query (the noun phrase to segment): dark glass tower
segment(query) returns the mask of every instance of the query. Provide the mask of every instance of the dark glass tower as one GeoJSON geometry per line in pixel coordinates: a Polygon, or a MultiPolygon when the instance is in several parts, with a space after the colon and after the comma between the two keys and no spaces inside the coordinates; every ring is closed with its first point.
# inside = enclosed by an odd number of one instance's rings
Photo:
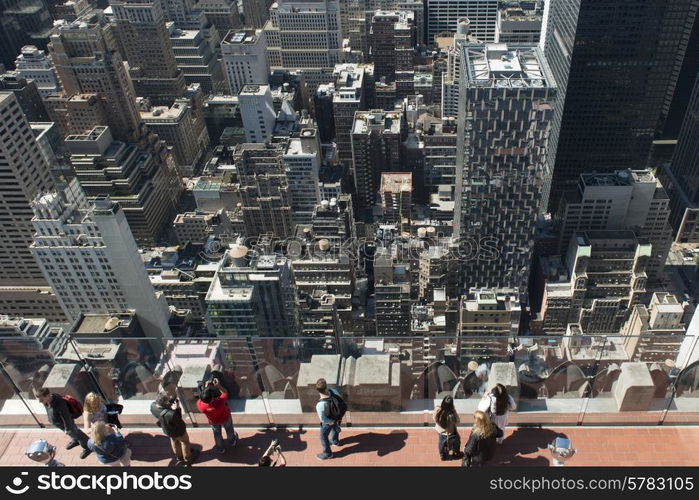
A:
{"type": "Polygon", "coordinates": [[[544,51],[558,86],[559,105],[555,107],[549,162],[553,175],[548,208],[555,211],[562,192],[575,186],[580,174],[593,171],[606,172],[628,168],[641,168],[646,165],[653,138],[662,127],[669,108],[696,14],[699,0],[551,0],[544,51]]]}
{"type": "Polygon", "coordinates": [[[677,242],[699,242],[699,78],[697,76],[692,94],[686,105],[686,112],[674,153],[670,162],[661,166],[659,173],[659,177],[667,191],[670,201],[671,214],[670,219],[677,242]]]}

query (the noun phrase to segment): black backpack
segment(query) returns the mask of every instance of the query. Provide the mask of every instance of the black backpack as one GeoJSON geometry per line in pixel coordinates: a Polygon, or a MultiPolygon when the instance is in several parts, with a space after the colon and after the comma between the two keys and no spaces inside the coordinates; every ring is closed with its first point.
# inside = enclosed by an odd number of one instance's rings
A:
{"type": "Polygon", "coordinates": [[[339,395],[333,391],[329,391],[327,415],[329,418],[337,422],[341,421],[345,414],[347,410],[347,405],[343,399],[339,395]]]}
{"type": "Polygon", "coordinates": [[[451,459],[458,459],[462,457],[460,436],[458,433],[454,433],[447,436],[444,442],[444,448],[443,455],[451,459]]]}

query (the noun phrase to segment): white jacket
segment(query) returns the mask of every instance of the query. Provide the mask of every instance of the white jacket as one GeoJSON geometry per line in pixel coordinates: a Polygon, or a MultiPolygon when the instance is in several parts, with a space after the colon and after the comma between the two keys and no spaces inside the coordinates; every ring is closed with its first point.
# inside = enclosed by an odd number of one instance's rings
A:
{"type": "Polygon", "coordinates": [[[481,399],[478,405],[478,410],[485,412],[490,409],[492,422],[493,421],[503,432],[507,425],[509,417],[509,412],[516,409],[516,404],[513,398],[508,394],[508,410],[502,415],[495,415],[495,409],[496,398],[488,393],[488,397],[481,399]]]}

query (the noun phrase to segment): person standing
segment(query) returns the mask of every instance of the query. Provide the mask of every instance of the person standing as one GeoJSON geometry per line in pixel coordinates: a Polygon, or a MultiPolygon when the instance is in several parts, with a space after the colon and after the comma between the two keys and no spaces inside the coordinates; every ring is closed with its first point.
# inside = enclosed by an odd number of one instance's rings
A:
{"type": "Polygon", "coordinates": [[[447,395],[443,400],[440,406],[436,407],[433,415],[433,419],[435,423],[435,429],[438,434],[438,448],[440,457],[443,462],[453,457],[450,455],[450,449],[455,449],[456,454],[452,456],[458,459],[460,448],[460,440],[457,428],[459,422],[460,422],[458,414],[455,409],[454,402],[452,396],[447,395]],[[453,443],[453,447],[449,447],[450,439],[453,443]]]}
{"type": "Polygon", "coordinates": [[[500,435],[497,439],[497,444],[502,444],[504,438],[504,434],[509,418],[509,412],[516,409],[516,404],[513,398],[509,395],[505,386],[501,384],[496,384],[489,394],[488,392],[479,403],[478,410],[482,411],[489,415],[493,422],[501,431],[500,435]]]}
{"type": "Polygon", "coordinates": [[[238,436],[234,429],[230,410],[227,400],[228,393],[226,388],[220,382],[217,377],[208,382],[197,403],[197,407],[200,412],[206,415],[208,421],[212,428],[216,445],[216,450],[220,453],[225,453],[226,449],[223,438],[223,429],[226,429],[227,445],[234,446],[238,440],[238,436]]]}
{"type": "Polygon", "coordinates": [[[50,423],[67,434],[72,439],[66,446],[67,451],[79,445],[83,448],[79,458],[85,459],[91,452],[88,446],[88,438],[86,434],[78,428],[74,420],[79,416],[80,410],[76,408],[76,415],[72,414],[67,402],[60,394],[52,393],[48,388],[42,388],[34,392],[35,397],[45,406],[50,423]]]}
{"type": "Polygon", "coordinates": [[[493,458],[496,449],[497,429],[495,425],[484,411],[477,410],[474,415],[474,423],[468,440],[464,450],[464,455],[462,464],[467,467],[480,467],[484,465],[493,458]]]}
{"type": "Polygon", "coordinates": [[[94,392],[89,392],[85,398],[83,408],[84,408],[83,415],[83,427],[85,434],[89,433],[92,426],[96,423],[100,421],[107,423],[107,409],[100,395],[94,392]]]}
{"type": "Polygon", "coordinates": [[[346,405],[337,391],[328,387],[326,380],[321,377],[316,383],[316,388],[319,394],[319,400],[316,406],[316,410],[320,421],[320,440],[323,451],[315,456],[320,460],[324,460],[333,458],[333,454],[330,445],[340,446],[339,436],[341,421],[346,409],[346,405]]]}
{"type": "Polygon", "coordinates": [[[169,437],[172,449],[176,456],[179,463],[186,466],[190,466],[194,460],[193,451],[190,442],[185,423],[182,418],[182,414],[179,402],[176,398],[171,398],[167,393],[162,393],[158,397],[151,405],[150,409],[153,416],[158,420],[158,424],[161,428],[164,434],[169,437]]]}
{"type": "Polygon", "coordinates": [[[116,431],[114,427],[100,420],[94,423],[92,430],[92,437],[88,442],[89,449],[95,452],[99,462],[105,465],[114,466],[122,466],[126,467],[130,466],[132,453],[125,439],[119,431],[116,431]]]}

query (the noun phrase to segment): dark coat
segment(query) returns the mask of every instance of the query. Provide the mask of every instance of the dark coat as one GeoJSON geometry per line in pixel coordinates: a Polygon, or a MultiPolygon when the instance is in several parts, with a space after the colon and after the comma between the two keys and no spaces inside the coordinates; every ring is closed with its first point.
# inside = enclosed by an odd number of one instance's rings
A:
{"type": "Polygon", "coordinates": [[[46,407],[48,419],[52,425],[63,431],[70,429],[74,425],[74,420],[70,413],[68,405],[64,399],[58,394],[55,393],[51,395],[51,399],[46,407]]]}
{"type": "Polygon", "coordinates": [[[466,444],[464,450],[464,457],[470,457],[472,466],[481,466],[493,458],[497,446],[496,437],[496,432],[485,438],[483,438],[477,435],[472,431],[466,444]]]}
{"type": "Polygon", "coordinates": [[[174,409],[160,406],[155,402],[153,402],[150,409],[152,414],[157,420],[164,433],[169,437],[179,437],[185,434],[186,430],[186,425],[182,418],[181,409],[179,408],[174,409]]]}

